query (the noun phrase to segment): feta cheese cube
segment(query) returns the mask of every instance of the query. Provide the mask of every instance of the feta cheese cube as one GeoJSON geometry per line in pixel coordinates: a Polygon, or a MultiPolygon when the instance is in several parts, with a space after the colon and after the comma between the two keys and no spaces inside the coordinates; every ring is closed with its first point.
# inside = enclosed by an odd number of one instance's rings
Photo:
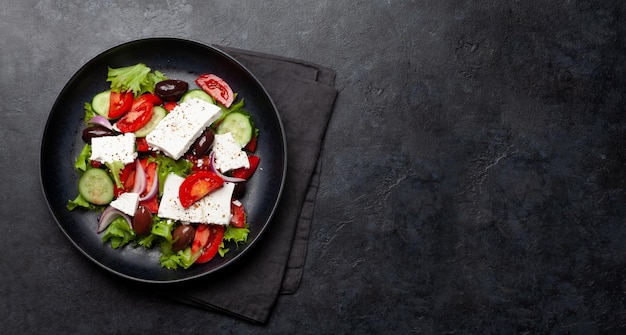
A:
{"type": "Polygon", "coordinates": [[[184,178],[172,173],[168,175],[165,181],[160,206],[159,204],[158,214],[161,218],[165,218],[187,222],[203,222],[203,211],[201,202],[197,202],[188,208],[184,208],[181,203],[179,197],[179,189],[184,180],[184,178]]]}
{"type": "Polygon", "coordinates": [[[146,136],[146,140],[149,146],[153,148],[161,151],[166,155],[174,159],[178,159],[183,155],[206,128],[220,116],[221,110],[219,107],[208,102],[195,98],[193,98],[178,105],[158,123],[156,127],[146,136]]]}
{"type": "Polygon", "coordinates": [[[222,188],[218,189],[204,197],[201,201],[203,204],[204,218],[205,222],[213,224],[226,225],[230,224],[231,214],[231,206],[230,206],[235,185],[234,183],[225,182],[222,188]]]}
{"type": "Polygon", "coordinates": [[[132,133],[127,133],[115,136],[108,136],[96,137],[92,139],[91,146],[92,151],[89,159],[103,163],[112,163],[115,161],[120,161],[125,164],[128,164],[133,162],[137,156],[135,149],[135,135],[132,133]]]}
{"type": "Polygon", "coordinates": [[[139,199],[140,195],[138,193],[128,192],[127,193],[123,193],[116,199],[110,203],[111,206],[130,216],[134,216],[139,203],[139,199]]]}
{"type": "Polygon", "coordinates": [[[175,174],[169,174],[165,181],[163,194],[158,213],[160,217],[185,222],[218,224],[223,225],[229,225],[231,216],[230,205],[235,185],[234,183],[224,183],[223,187],[214,191],[185,209],[180,202],[179,197],[179,187],[185,179],[175,174]]]}
{"type": "Polygon", "coordinates": [[[216,168],[223,173],[232,170],[243,167],[248,168],[250,167],[249,161],[247,155],[236,142],[230,132],[222,134],[216,134],[214,138],[213,148],[214,156],[214,163],[216,168]]]}

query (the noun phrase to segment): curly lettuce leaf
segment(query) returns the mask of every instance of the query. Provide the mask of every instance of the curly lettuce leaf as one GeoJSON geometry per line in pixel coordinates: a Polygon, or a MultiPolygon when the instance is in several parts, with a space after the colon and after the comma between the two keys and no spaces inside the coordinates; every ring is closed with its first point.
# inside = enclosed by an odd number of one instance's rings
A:
{"type": "Polygon", "coordinates": [[[87,143],[86,143],[80,153],[75,162],[74,167],[77,171],[85,171],[90,167],[91,145],[87,143]]]}
{"type": "Polygon", "coordinates": [[[192,255],[190,246],[186,248],[175,253],[169,252],[170,253],[163,252],[159,260],[161,265],[166,268],[172,270],[177,269],[180,267],[186,269],[193,265],[198,256],[192,255]]]}
{"type": "Polygon", "coordinates": [[[166,156],[162,155],[157,155],[149,158],[149,162],[157,162],[157,173],[159,181],[159,195],[162,195],[165,182],[165,180],[170,173],[174,173],[182,177],[186,177],[191,173],[192,163],[186,159],[182,159],[178,161],[166,156]]]}
{"type": "Polygon", "coordinates": [[[88,124],[89,122],[93,117],[97,115],[97,114],[93,108],[92,104],[87,102],[86,102],[84,106],[85,112],[85,120],[84,118],[85,124],[88,124]]]}
{"type": "Polygon", "coordinates": [[[250,231],[248,223],[244,228],[237,228],[231,225],[227,226],[221,243],[218,252],[222,257],[230,250],[227,248],[225,242],[234,243],[237,248],[241,242],[243,244],[247,243],[247,238],[250,231]]]}
{"type": "Polygon", "coordinates": [[[155,85],[160,81],[167,79],[168,78],[159,71],[151,72],[151,69],[142,63],[138,63],[138,64],[130,66],[118,68],[108,68],[108,72],[107,81],[111,83],[111,90],[119,92],[132,91],[135,97],[147,92],[152,93],[154,92],[155,85]]]}
{"type": "Polygon", "coordinates": [[[67,203],[66,208],[70,211],[71,211],[79,207],[85,208],[89,210],[93,210],[95,211],[99,210],[103,207],[101,206],[95,205],[87,201],[83,196],[79,194],[76,198],[72,200],[68,200],[68,205],[67,203]]]}
{"type": "Polygon", "coordinates": [[[114,219],[104,232],[102,239],[103,242],[110,242],[112,248],[116,249],[120,247],[124,246],[134,240],[135,236],[135,232],[131,228],[127,221],[123,217],[119,217],[114,219]]]}
{"type": "Polygon", "coordinates": [[[105,163],[105,164],[110,171],[111,176],[112,176],[116,186],[119,188],[123,188],[123,187],[120,176],[122,171],[125,167],[124,163],[120,161],[114,161],[111,163],[105,163]]]}

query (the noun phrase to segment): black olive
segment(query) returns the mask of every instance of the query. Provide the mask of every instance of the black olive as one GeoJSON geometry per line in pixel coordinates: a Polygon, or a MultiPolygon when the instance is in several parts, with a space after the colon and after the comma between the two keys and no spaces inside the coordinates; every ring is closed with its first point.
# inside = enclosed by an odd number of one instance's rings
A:
{"type": "Polygon", "coordinates": [[[155,85],[155,94],[165,101],[175,101],[179,100],[182,96],[188,89],[188,83],[184,81],[180,80],[173,79],[169,79],[160,82],[155,85]]]}
{"type": "Polygon", "coordinates": [[[190,151],[191,155],[197,158],[201,158],[207,154],[214,140],[214,134],[208,127],[198,138],[191,147],[190,151]]]}
{"type": "Polygon", "coordinates": [[[91,143],[92,138],[106,136],[110,136],[115,135],[113,131],[103,126],[95,125],[96,126],[91,126],[84,129],[82,134],[82,138],[84,142],[92,144],[91,143]]]}
{"type": "Polygon", "coordinates": [[[150,233],[152,224],[152,215],[148,209],[144,206],[140,205],[137,209],[133,218],[133,230],[140,236],[144,236],[150,233]]]}
{"type": "Polygon", "coordinates": [[[195,234],[195,230],[193,226],[189,225],[178,225],[172,233],[172,242],[173,240],[172,249],[175,253],[176,252],[183,249],[187,246],[193,241],[195,234]]]}

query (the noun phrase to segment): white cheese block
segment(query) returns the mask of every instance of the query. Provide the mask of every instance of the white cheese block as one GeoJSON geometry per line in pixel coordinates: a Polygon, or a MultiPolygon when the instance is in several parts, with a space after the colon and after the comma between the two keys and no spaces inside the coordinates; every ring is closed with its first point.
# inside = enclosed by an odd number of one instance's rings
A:
{"type": "Polygon", "coordinates": [[[193,98],[178,105],[159,122],[155,128],[146,137],[147,144],[154,149],[162,151],[166,155],[174,159],[179,159],[208,126],[220,117],[221,109],[217,106],[197,98],[193,98]]]}
{"type": "Polygon", "coordinates": [[[225,182],[222,188],[213,192],[201,199],[204,215],[204,222],[213,224],[226,225],[230,224],[231,214],[231,206],[230,206],[235,185],[234,183],[225,182]]]}
{"type": "Polygon", "coordinates": [[[169,174],[165,180],[161,202],[158,211],[158,217],[187,222],[194,222],[198,223],[203,222],[203,211],[201,202],[197,202],[188,208],[183,207],[179,199],[179,190],[180,186],[185,179],[175,174],[169,174]]]}
{"type": "Polygon", "coordinates": [[[130,216],[134,216],[139,203],[139,193],[128,192],[127,193],[123,193],[116,199],[110,203],[111,206],[130,216]]]}
{"type": "Polygon", "coordinates": [[[224,183],[223,187],[209,194],[189,207],[185,209],[180,202],[179,197],[179,187],[185,179],[175,174],[169,174],[165,180],[163,194],[158,212],[159,217],[185,222],[218,224],[223,225],[228,225],[231,217],[230,209],[230,205],[235,185],[234,183],[224,183]]]}
{"type": "Polygon", "coordinates": [[[230,132],[222,134],[216,134],[214,138],[213,148],[214,156],[214,163],[216,168],[223,173],[232,170],[243,167],[248,168],[250,167],[249,161],[247,155],[236,142],[230,132]]]}
{"type": "Polygon", "coordinates": [[[91,142],[91,155],[89,159],[103,163],[112,163],[115,161],[120,161],[125,164],[128,164],[133,162],[137,156],[135,149],[135,135],[132,133],[127,133],[115,136],[105,136],[93,138],[91,142]]]}

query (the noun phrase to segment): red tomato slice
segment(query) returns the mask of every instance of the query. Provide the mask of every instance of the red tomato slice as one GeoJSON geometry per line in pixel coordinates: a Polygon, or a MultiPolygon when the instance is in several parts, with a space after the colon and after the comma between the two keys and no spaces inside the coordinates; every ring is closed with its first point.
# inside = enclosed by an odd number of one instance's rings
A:
{"type": "Polygon", "coordinates": [[[192,255],[202,252],[204,248],[207,244],[210,233],[208,225],[204,224],[199,224],[196,228],[194,239],[191,246],[191,251],[192,255]]]}
{"type": "Polygon", "coordinates": [[[217,101],[222,104],[226,107],[230,107],[234,99],[233,91],[230,87],[224,80],[217,76],[213,74],[201,74],[195,81],[198,86],[204,91],[213,97],[217,101]]]}
{"type": "Polygon", "coordinates": [[[179,198],[181,203],[184,208],[188,208],[194,203],[211,192],[223,186],[224,180],[212,171],[199,171],[194,173],[193,173],[184,180],[179,189],[179,198]]]}
{"type": "Polygon", "coordinates": [[[169,112],[171,112],[178,104],[177,102],[173,101],[168,101],[170,102],[166,102],[163,107],[169,112]]]}
{"type": "MultiPolygon", "coordinates": [[[[142,195],[143,196],[147,195],[150,190],[158,177],[157,174],[157,162],[152,162],[148,163],[147,159],[142,159],[141,163],[146,174],[146,189],[142,195]]],[[[157,196],[155,196],[148,200],[140,201],[140,205],[146,206],[151,213],[156,214],[158,211],[158,205],[159,207],[157,196]]]]}
{"type": "Polygon", "coordinates": [[[120,119],[115,123],[120,132],[125,133],[134,132],[140,129],[148,123],[152,117],[153,111],[153,104],[150,100],[142,98],[143,96],[134,101],[130,111],[127,113],[120,119]]]}
{"type": "Polygon", "coordinates": [[[259,156],[251,155],[249,155],[248,158],[250,164],[250,168],[246,169],[247,168],[241,168],[234,170],[233,169],[232,176],[234,177],[246,179],[249,179],[254,173],[258,165],[260,160],[259,156]]]}
{"type": "MultiPolygon", "coordinates": [[[[218,251],[224,235],[225,227],[221,225],[207,225],[201,224],[198,228],[202,226],[206,226],[209,233],[207,241],[202,250],[202,253],[195,263],[205,263],[209,261],[216,255],[218,251]]],[[[193,253],[193,244],[192,246],[192,255],[193,253]]]]}
{"type": "Polygon", "coordinates": [[[242,203],[235,204],[235,202],[231,202],[231,217],[230,224],[235,227],[238,228],[245,228],[246,219],[246,215],[244,207],[242,203]]]}
{"type": "Polygon", "coordinates": [[[133,102],[133,93],[129,91],[127,92],[117,92],[111,91],[110,98],[108,116],[111,119],[116,119],[120,117],[126,113],[131,109],[133,102]]]}
{"type": "Polygon", "coordinates": [[[254,153],[256,149],[257,145],[257,135],[255,135],[248,143],[245,147],[245,150],[251,153],[254,153]]]}
{"type": "Polygon", "coordinates": [[[149,152],[150,150],[149,146],[146,139],[143,137],[139,138],[136,138],[137,151],[140,152],[149,152]]]}
{"type": "Polygon", "coordinates": [[[146,101],[148,101],[154,105],[154,106],[163,104],[163,100],[155,94],[150,93],[146,93],[137,98],[146,101]]]}

